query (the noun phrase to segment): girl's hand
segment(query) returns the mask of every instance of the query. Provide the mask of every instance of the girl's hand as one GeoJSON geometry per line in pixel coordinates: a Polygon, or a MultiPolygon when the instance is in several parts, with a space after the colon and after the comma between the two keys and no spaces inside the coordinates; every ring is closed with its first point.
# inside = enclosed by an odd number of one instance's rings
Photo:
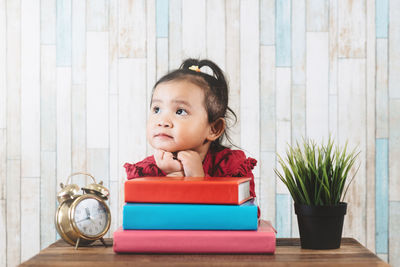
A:
{"type": "Polygon", "coordinates": [[[201,158],[199,154],[195,151],[189,150],[185,150],[187,151],[182,151],[178,152],[177,157],[183,166],[183,170],[186,177],[203,177],[205,176],[204,172],[201,158]]]}
{"type": "Polygon", "coordinates": [[[169,176],[184,176],[183,169],[183,167],[180,161],[175,159],[174,158],[172,153],[161,150],[156,150],[154,154],[154,156],[157,166],[169,176]]]}

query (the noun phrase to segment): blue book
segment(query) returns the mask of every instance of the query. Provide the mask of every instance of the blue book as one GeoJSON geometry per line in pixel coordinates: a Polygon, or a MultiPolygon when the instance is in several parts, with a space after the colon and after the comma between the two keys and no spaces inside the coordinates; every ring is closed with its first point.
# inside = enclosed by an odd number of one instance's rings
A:
{"type": "Polygon", "coordinates": [[[126,203],[123,209],[123,229],[126,230],[180,230],[257,230],[258,223],[258,219],[257,215],[258,211],[254,198],[240,205],[223,205],[201,204],[169,204],[147,203],[126,203]]]}

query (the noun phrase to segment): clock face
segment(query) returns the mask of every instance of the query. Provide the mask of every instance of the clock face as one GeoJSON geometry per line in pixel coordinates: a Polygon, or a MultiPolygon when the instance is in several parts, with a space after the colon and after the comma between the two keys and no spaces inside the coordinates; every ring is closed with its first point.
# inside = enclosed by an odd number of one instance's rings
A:
{"type": "Polygon", "coordinates": [[[104,231],[107,226],[108,222],[108,216],[107,211],[103,203],[94,198],[85,198],[76,205],[74,217],[75,223],[81,233],[87,236],[92,237],[96,237],[100,235],[104,231]]]}

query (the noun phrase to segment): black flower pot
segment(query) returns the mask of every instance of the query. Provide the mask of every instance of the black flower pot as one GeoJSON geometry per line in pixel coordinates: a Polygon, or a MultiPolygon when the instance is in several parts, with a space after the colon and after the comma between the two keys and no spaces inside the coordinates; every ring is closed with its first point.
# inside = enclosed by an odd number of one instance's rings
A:
{"type": "Polygon", "coordinates": [[[305,249],[334,249],[340,247],[343,226],[344,216],[346,213],[347,207],[347,203],[342,202],[335,206],[313,206],[294,204],[295,212],[297,215],[300,237],[301,247],[305,249]]]}

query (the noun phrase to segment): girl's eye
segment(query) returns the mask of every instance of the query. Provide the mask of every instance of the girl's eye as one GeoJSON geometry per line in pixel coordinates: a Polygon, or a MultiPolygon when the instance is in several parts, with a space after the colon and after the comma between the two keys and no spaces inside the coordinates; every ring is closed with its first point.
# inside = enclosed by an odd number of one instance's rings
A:
{"type": "Polygon", "coordinates": [[[160,108],[156,106],[152,108],[152,110],[154,114],[158,114],[160,112],[160,108]]]}
{"type": "Polygon", "coordinates": [[[183,109],[178,109],[176,112],[176,114],[181,115],[187,115],[187,112],[183,109]]]}

